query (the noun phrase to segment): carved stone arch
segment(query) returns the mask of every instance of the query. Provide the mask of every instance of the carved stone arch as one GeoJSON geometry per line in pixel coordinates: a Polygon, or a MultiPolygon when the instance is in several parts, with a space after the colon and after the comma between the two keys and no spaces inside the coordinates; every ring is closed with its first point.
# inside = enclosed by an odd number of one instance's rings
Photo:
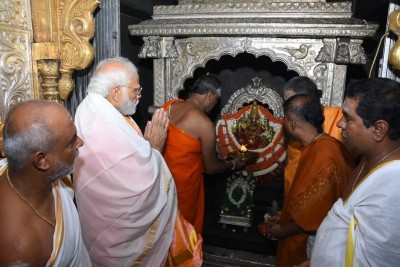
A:
{"type": "MultiPolygon", "coordinates": [[[[251,42],[251,45],[247,45],[246,50],[247,53],[252,54],[256,57],[262,56],[266,56],[270,58],[274,62],[278,62],[276,61],[283,62],[286,66],[288,71],[292,70],[302,76],[308,76],[307,68],[298,62],[295,61],[295,57],[288,53],[283,53],[284,50],[277,47],[272,47],[274,46],[269,47],[259,46],[259,40],[256,38],[248,38],[247,44],[251,42]]],[[[264,43],[264,39],[260,42],[264,43]]]]}
{"type": "Polygon", "coordinates": [[[267,38],[251,37],[227,37],[223,36],[217,37],[210,36],[206,38],[197,36],[184,38],[152,36],[151,43],[149,37],[144,37],[145,43],[139,56],[154,58],[154,106],[160,106],[170,99],[178,97],[179,91],[183,89],[185,80],[192,77],[196,69],[205,68],[208,61],[213,60],[219,61],[221,57],[226,55],[234,57],[242,53],[248,53],[256,57],[266,56],[274,62],[279,61],[285,64],[287,71],[295,71],[298,75],[310,77],[324,93],[321,102],[325,105],[339,106],[342,101],[344,79],[337,79],[336,77],[345,77],[346,66],[320,60],[321,52],[329,39],[309,39],[277,38],[271,37],[267,38]]]}
{"type": "MultiPolygon", "coordinates": [[[[185,80],[192,77],[196,69],[205,67],[208,61],[213,60],[219,61],[221,57],[226,55],[234,57],[241,53],[253,54],[256,58],[262,56],[267,56],[274,62],[278,61],[283,62],[286,66],[288,71],[292,70],[303,76],[307,76],[313,79],[312,72],[309,71],[306,64],[301,64],[302,61],[298,61],[292,54],[276,47],[268,47],[260,46],[259,43],[251,38],[237,38],[209,37],[206,42],[203,38],[194,38],[180,39],[175,40],[175,44],[177,52],[177,57],[171,60],[171,83],[170,89],[166,95],[168,99],[176,98],[183,86],[185,80]]],[[[315,67],[317,64],[314,60],[311,64],[315,67]]],[[[308,56],[307,52],[302,59],[308,56]]]]}
{"type": "Polygon", "coordinates": [[[222,38],[218,37],[210,37],[206,42],[202,38],[195,38],[179,39],[175,41],[178,53],[178,57],[171,62],[171,90],[166,94],[169,99],[177,97],[179,92],[182,88],[185,80],[192,77],[196,69],[205,67],[208,61],[213,60],[219,61],[221,57],[226,55],[235,57],[236,55],[245,51],[243,46],[236,40],[231,40],[232,47],[226,47],[226,44],[222,38]]]}
{"type": "MultiPolygon", "coordinates": [[[[323,92],[322,104],[332,106],[341,106],[345,84],[346,73],[348,64],[364,64],[366,56],[361,44],[364,38],[374,36],[379,25],[369,23],[364,20],[353,17],[352,6],[351,2],[319,1],[272,1],[234,0],[228,2],[221,0],[186,0],[172,6],[158,6],[153,9],[153,17],[136,25],[130,25],[129,29],[132,35],[145,37],[150,36],[157,36],[164,40],[168,38],[173,39],[178,51],[174,56],[161,55],[161,58],[154,58],[154,80],[155,93],[153,102],[155,106],[161,105],[169,98],[176,97],[184,78],[191,77],[195,68],[204,65],[210,55],[215,59],[224,53],[233,53],[246,52],[255,55],[269,55],[272,59],[283,61],[287,66],[289,70],[293,70],[300,74],[314,79],[318,84],[323,92]],[[183,49],[187,42],[191,42],[188,53],[183,49]],[[200,47],[206,50],[196,49],[200,47]],[[318,79],[313,75],[319,75],[318,79]]],[[[150,57],[145,54],[141,57],[150,57]]]]}

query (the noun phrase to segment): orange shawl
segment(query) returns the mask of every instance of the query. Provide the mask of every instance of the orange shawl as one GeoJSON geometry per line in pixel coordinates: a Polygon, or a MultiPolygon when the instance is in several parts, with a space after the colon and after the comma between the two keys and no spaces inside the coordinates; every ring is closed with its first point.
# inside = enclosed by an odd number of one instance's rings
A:
{"type": "MultiPolygon", "coordinates": [[[[202,233],[204,210],[204,196],[203,173],[203,161],[200,141],[184,132],[170,122],[168,128],[168,133],[163,153],[164,158],[173,176],[178,194],[178,206],[179,210],[185,219],[194,226],[197,233],[202,233]]],[[[165,110],[168,110],[173,103],[184,100],[174,99],[168,102],[163,106],[165,110]]]]}
{"type": "MultiPolygon", "coordinates": [[[[305,232],[315,232],[326,215],[336,200],[340,197],[353,166],[353,161],[347,150],[341,142],[328,135],[324,135],[304,148],[291,186],[288,193],[285,198],[284,204],[279,223],[283,226],[292,221],[301,227],[305,232]]],[[[277,256],[277,266],[291,267],[295,264],[299,264],[307,259],[306,251],[308,234],[302,233],[281,239],[279,242],[277,256]]]]}
{"type": "MultiPolygon", "coordinates": [[[[284,189],[285,195],[287,194],[291,184],[296,171],[301,154],[302,146],[301,144],[295,141],[291,140],[288,144],[287,153],[287,163],[285,167],[284,178],[284,189]]],[[[341,107],[333,107],[325,106],[324,109],[324,113],[325,119],[323,127],[325,133],[326,133],[340,141],[343,141],[341,134],[341,129],[336,126],[337,122],[341,119],[342,115],[341,107]]]]}

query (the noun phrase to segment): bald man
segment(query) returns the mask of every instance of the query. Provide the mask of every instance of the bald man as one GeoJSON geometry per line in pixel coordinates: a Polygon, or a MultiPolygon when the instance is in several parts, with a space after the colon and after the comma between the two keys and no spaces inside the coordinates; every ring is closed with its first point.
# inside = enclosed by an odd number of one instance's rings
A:
{"type": "Polygon", "coordinates": [[[0,266],[91,266],[90,260],[82,239],[78,215],[73,200],[73,192],[71,180],[67,175],[71,173],[74,161],[83,142],[77,135],[76,129],[69,114],[61,105],[46,101],[27,101],[17,105],[9,111],[5,120],[3,135],[3,148],[7,157],[7,163],[0,168],[0,248],[0,266]]]}

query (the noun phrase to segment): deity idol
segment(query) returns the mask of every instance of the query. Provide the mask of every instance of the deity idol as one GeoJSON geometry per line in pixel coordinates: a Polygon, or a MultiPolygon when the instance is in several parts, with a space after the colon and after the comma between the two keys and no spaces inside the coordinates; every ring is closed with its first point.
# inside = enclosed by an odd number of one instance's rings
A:
{"type": "Polygon", "coordinates": [[[232,127],[232,132],[235,136],[236,140],[241,144],[245,144],[248,149],[257,149],[266,147],[272,140],[272,139],[275,134],[274,129],[270,126],[268,117],[261,117],[258,105],[255,100],[252,104],[250,111],[248,115],[244,114],[242,117],[235,121],[232,127]]]}

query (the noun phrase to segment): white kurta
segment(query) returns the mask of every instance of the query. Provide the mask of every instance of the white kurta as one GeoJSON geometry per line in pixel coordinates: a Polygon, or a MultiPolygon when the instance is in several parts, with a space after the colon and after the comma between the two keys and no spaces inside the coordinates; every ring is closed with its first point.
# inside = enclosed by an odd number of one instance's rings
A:
{"type": "Polygon", "coordinates": [[[123,116],[103,97],[90,92],[77,109],[75,120],[79,137],[83,138],[84,146],[80,148],[78,157],[75,162],[74,171],[74,181],[76,185],[76,197],[85,243],[94,266],[162,266],[166,259],[172,239],[177,209],[175,185],[171,174],[160,153],[156,150],[151,148],[149,142],[144,139],[128,124],[123,116]]]}
{"type": "Polygon", "coordinates": [[[341,198],[336,202],[322,223],[317,234],[311,257],[311,266],[315,267],[332,266],[345,266],[346,253],[349,227],[351,219],[354,219],[359,222],[354,231],[353,240],[350,244],[349,248],[354,248],[354,260],[347,266],[367,266],[378,267],[399,266],[400,262],[400,233],[399,229],[400,221],[400,161],[398,160],[383,164],[374,169],[370,173],[358,186],[345,203],[341,198]]]}

